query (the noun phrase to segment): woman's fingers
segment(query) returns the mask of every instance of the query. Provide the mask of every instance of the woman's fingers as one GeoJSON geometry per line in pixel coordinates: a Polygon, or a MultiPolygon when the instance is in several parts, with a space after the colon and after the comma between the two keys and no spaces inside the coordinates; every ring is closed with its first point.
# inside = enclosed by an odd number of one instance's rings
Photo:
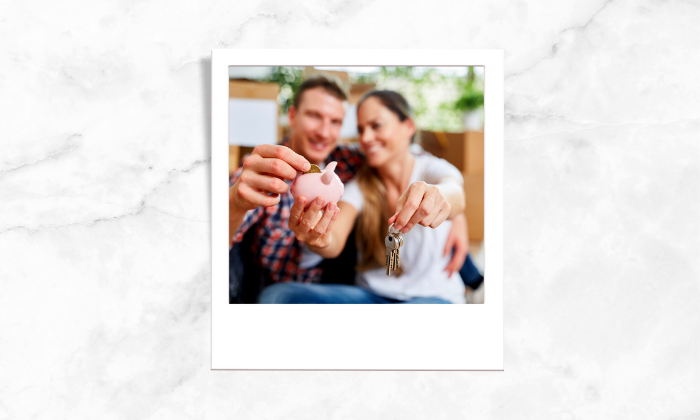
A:
{"type": "Polygon", "coordinates": [[[316,240],[325,234],[329,225],[331,221],[335,216],[337,207],[334,203],[329,203],[326,208],[323,215],[314,228],[310,235],[311,240],[316,240]]]}
{"type": "Polygon", "coordinates": [[[423,182],[417,182],[410,185],[407,192],[405,202],[401,208],[397,204],[398,216],[395,223],[395,228],[402,231],[403,233],[407,233],[410,229],[403,229],[411,219],[416,211],[418,210],[423,199],[427,185],[423,182]]]}
{"type": "Polygon", "coordinates": [[[445,198],[437,192],[434,204],[430,213],[417,223],[425,227],[429,227],[437,217],[447,203],[445,198]]]}
{"type": "Polygon", "coordinates": [[[316,226],[318,219],[319,214],[318,214],[323,207],[325,200],[323,197],[317,197],[311,204],[304,214],[301,218],[300,225],[304,228],[306,232],[311,231],[316,226]]]}
{"type": "Polygon", "coordinates": [[[409,231],[417,224],[427,217],[433,214],[434,202],[434,198],[430,198],[426,196],[409,220],[405,225],[402,230],[403,233],[407,233],[409,231]]]}
{"type": "Polygon", "coordinates": [[[306,202],[306,198],[300,195],[295,201],[290,211],[289,224],[290,228],[298,226],[304,211],[304,209],[306,202]]]}
{"type": "Polygon", "coordinates": [[[325,234],[327,234],[331,233],[333,225],[338,218],[340,211],[340,209],[336,207],[334,216],[331,219],[330,223],[329,223],[327,228],[325,234]]]}
{"type": "Polygon", "coordinates": [[[445,203],[445,205],[442,209],[438,214],[438,215],[433,222],[429,225],[431,228],[435,228],[439,226],[440,224],[446,220],[449,215],[451,211],[451,206],[449,203],[445,203]]]}
{"type": "Polygon", "coordinates": [[[396,220],[398,216],[398,213],[394,214],[389,220],[388,223],[389,225],[393,224],[396,220]]]}

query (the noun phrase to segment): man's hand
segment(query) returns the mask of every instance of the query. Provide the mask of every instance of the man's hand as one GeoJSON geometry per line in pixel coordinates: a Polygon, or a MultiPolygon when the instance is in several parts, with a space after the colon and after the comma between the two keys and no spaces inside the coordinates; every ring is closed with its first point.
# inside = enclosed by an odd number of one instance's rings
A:
{"type": "Polygon", "coordinates": [[[268,207],[276,205],[280,199],[280,194],[285,194],[289,188],[284,179],[293,180],[297,175],[297,171],[306,172],[310,168],[310,164],[305,158],[286,147],[277,145],[259,145],[254,149],[252,154],[244,161],[243,168],[240,176],[230,189],[230,211],[239,213],[254,209],[260,206],[268,207]]]}
{"type": "Polygon", "coordinates": [[[297,239],[304,242],[309,245],[321,248],[329,246],[331,242],[331,233],[333,224],[337,219],[340,212],[339,208],[333,203],[328,203],[321,217],[320,211],[324,208],[324,201],[323,197],[317,197],[305,212],[304,209],[306,202],[306,198],[301,196],[296,199],[291,211],[288,224],[290,229],[294,232],[297,239]]]}
{"type": "Polygon", "coordinates": [[[450,215],[451,210],[451,206],[442,194],[437,186],[418,181],[409,185],[408,189],[401,195],[397,203],[396,213],[388,220],[389,224],[395,223],[395,228],[405,234],[417,224],[427,227],[436,228],[450,215]]]}
{"type": "Polygon", "coordinates": [[[444,271],[448,272],[448,276],[452,276],[455,271],[459,271],[464,264],[469,251],[468,232],[467,223],[465,215],[462,213],[452,218],[452,226],[447,238],[443,256],[446,256],[454,250],[452,257],[444,271]]]}

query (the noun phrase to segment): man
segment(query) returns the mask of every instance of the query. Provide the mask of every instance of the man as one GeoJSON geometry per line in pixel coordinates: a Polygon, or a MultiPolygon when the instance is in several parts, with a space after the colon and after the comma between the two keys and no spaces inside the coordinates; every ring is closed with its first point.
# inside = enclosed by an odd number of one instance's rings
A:
{"type": "MultiPolygon", "coordinates": [[[[318,282],[323,272],[318,265],[323,259],[305,248],[288,227],[289,214],[294,201],[288,187],[299,172],[307,172],[310,163],[322,166],[332,161],[338,162],[335,172],[344,183],[350,181],[365,160],[357,148],[337,145],[345,112],[344,102],[348,96],[342,84],[330,76],[318,75],[303,82],[288,113],[291,135],[280,145],[262,145],[255,148],[231,178],[230,197],[230,246],[241,242],[247,233],[253,231],[251,247],[252,257],[266,279],[275,282],[318,282]]],[[[446,270],[457,272],[465,260],[468,248],[466,237],[466,220],[461,216],[455,219],[445,253],[455,248],[455,253],[446,270]]]]}

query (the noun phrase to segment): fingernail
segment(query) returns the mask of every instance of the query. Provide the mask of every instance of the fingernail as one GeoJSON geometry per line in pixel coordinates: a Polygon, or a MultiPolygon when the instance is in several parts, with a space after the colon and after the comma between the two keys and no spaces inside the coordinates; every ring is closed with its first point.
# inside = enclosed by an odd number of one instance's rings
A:
{"type": "Polygon", "coordinates": [[[399,224],[395,225],[394,224],[394,229],[399,230],[401,230],[402,226],[399,224]]]}
{"type": "Polygon", "coordinates": [[[306,172],[310,169],[310,164],[309,162],[305,162],[303,166],[303,171],[306,172]]]}
{"type": "Polygon", "coordinates": [[[317,197],[316,202],[317,205],[322,205],[324,202],[324,198],[320,197],[317,197]]]}
{"type": "Polygon", "coordinates": [[[408,233],[409,229],[405,227],[406,228],[404,228],[400,231],[405,234],[408,233]]]}

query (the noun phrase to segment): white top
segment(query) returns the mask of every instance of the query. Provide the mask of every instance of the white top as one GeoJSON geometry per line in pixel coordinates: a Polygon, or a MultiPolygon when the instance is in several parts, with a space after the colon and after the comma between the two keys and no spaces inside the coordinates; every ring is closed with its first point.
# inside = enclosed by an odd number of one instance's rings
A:
{"type": "MultiPolygon", "coordinates": [[[[414,297],[439,297],[454,303],[466,303],[464,282],[456,271],[450,278],[444,270],[450,260],[450,255],[443,257],[443,252],[451,226],[452,221],[446,221],[434,229],[417,225],[406,234],[402,234],[404,243],[400,250],[400,262],[404,273],[398,277],[396,275],[386,276],[386,267],[356,273],[356,284],[369,288],[380,295],[401,300],[407,300],[414,297]]],[[[429,184],[438,184],[443,178],[450,177],[463,184],[463,178],[460,172],[446,160],[430,155],[417,155],[409,183],[423,181],[429,184]]],[[[364,199],[355,179],[345,184],[344,194],[340,201],[350,204],[360,213],[364,199]]]]}

